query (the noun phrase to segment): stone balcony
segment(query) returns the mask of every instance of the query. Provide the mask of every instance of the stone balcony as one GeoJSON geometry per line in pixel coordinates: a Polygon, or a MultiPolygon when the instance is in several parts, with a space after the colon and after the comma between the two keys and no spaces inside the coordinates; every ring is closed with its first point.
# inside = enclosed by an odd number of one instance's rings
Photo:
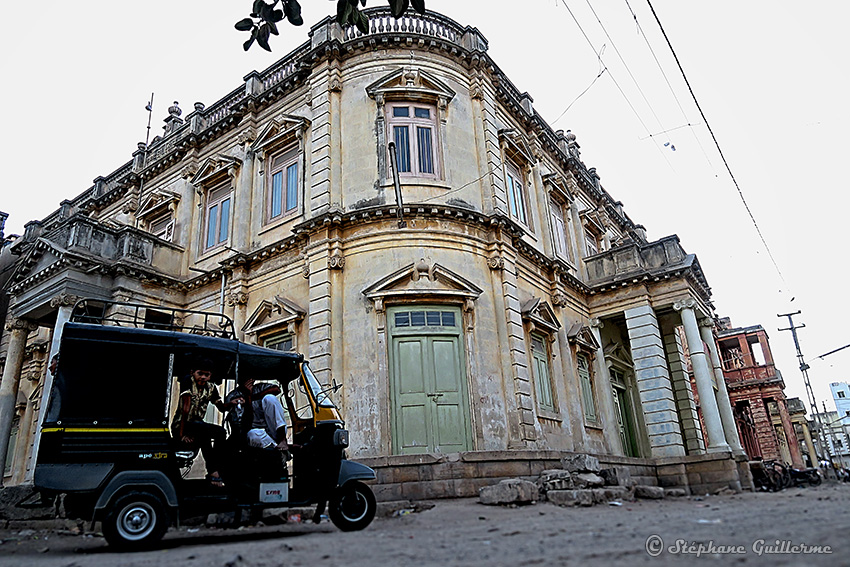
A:
{"type": "Polygon", "coordinates": [[[676,234],[648,243],[629,242],[585,259],[588,283],[592,287],[597,287],[617,284],[647,277],[652,279],[687,269],[694,269],[700,272],[695,256],[684,251],[676,234]]]}

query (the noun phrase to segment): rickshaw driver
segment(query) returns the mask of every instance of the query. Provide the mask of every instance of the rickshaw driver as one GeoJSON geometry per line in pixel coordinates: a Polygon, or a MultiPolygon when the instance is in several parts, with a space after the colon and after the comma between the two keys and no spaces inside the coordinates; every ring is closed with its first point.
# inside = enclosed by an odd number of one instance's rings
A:
{"type": "Polygon", "coordinates": [[[210,382],[212,375],[212,362],[208,359],[197,359],[190,374],[179,381],[180,390],[178,407],[172,422],[172,436],[181,443],[194,448],[200,448],[206,464],[207,478],[213,486],[224,487],[219,471],[221,460],[220,454],[226,435],[223,427],[203,421],[210,402],[219,410],[223,412],[237,404],[234,400],[228,403],[223,402],[216,386],[210,382]]]}

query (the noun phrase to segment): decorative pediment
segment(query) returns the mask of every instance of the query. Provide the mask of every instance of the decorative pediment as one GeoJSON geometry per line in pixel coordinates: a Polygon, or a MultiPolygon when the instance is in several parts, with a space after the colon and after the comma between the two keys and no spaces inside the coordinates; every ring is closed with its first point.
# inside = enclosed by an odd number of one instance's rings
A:
{"type": "Polygon", "coordinates": [[[590,351],[594,353],[598,350],[600,346],[592,331],[588,326],[581,322],[577,322],[571,326],[567,333],[568,341],[572,344],[590,351]]]}
{"type": "Polygon", "coordinates": [[[270,121],[262,130],[250,147],[251,150],[260,153],[273,150],[282,145],[288,144],[297,139],[300,139],[311,124],[309,120],[300,116],[281,114],[270,121]]]}
{"type": "Polygon", "coordinates": [[[258,334],[264,331],[286,328],[291,333],[295,333],[295,324],[304,318],[306,312],[294,303],[282,297],[276,295],[272,300],[263,300],[246,322],[241,330],[247,334],[258,334]]]}
{"type": "Polygon", "coordinates": [[[374,99],[382,98],[386,100],[402,98],[406,100],[418,100],[432,102],[439,100],[446,102],[452,100],[456,93],[444,83],[426,71],[413,67],[407,66],[392,72],[373,83],[366,88],[367,94],[374,99]]]}
{"type": "Polygon", "coordinates": [[[525,137],[514,128],[499,130],[498,135],[501,143],[505,145],[512,153],[520,155],[526,161],[529,166],[536,163],[535,154],[525,137]]]}
{"type": "Polygon", "coordinates": [[[560,175],[555,173],[551,173],[543,176],[544,183],[550,193],[569,203],[574,202],[574,197],[570,191],[566,180],[560,175]]]}
{"type": "Polygon", "coordinates": [[[201,186],[206,185],[226,179],[235,177],[237,171],[241,165],[241,160],[235,157],[226,155],[219,155],[207,159],[203,161],[191,181],[192,185],[201,186]]]}
{"type": "Polygon", "coordinates": [[[561,325],[549,303],[539,298],[532,298],[521,305],[521,311],[523,319],[528,322],[534,327],[532,330],[538,330],[556,334],[561,325]]]}
{"type": "Polygon", "coordinates": [[[381,279],[362,291],[364,295],[375,302],[378,309],[382,311],[384,301],[388,299],[420,299],[424,298],[461,299],[472,302],[484,291],[461,276],[436,263],[432,265],[423,260],[416,264],[410,264],[399,270],[381,279]]]}
{"type": "Polygon", "coordinates": [[[144,198],[137,213],[137,217],[141,219],[170,209],[179,202],[181,197],[178,193],[163,189],[156,189],[144,198]]]}
{"type": "Polygon", "coordinates": [[[620,366],[633,367],[633,361],[629,349],[619,342],[614,342],[604,347],[604,354],[608,367],[618,363],[620,366]]]}

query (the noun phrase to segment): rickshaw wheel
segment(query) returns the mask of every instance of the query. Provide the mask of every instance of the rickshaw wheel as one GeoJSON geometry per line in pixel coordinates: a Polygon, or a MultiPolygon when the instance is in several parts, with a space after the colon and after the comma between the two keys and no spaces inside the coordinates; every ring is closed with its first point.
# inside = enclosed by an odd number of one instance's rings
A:
{"type": "Polygon", "coordinates": [[[368,486],[358,481],[350,481],[343,486],[337,489],[329,503],[328,513],[332,522],[342,531],[353,531],[362,530],[370,524],[376,514],[376,502],[374,494],[368,486]]]}
{"type": "Polygon", "coordinates": [[[111,546],[126,548],[142,548],[160,540],[166,531],[168,524],[166,508],[159,498],[149,492],[135,491],[119,497],[110,508],[103,522],[103,533],[106,540],[111,546]]]}

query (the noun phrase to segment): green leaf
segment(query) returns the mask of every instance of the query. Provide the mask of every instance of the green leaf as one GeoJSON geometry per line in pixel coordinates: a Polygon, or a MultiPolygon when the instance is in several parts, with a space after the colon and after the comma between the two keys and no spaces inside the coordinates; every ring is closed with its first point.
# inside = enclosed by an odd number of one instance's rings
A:
{"type": "Polygon", "coordinates": [[[261,7],[260,14],[261,18],[265,21],[269,21],[271,19],[273,10],[271,5],[263,3],[261,7]]]}
{"type": "Polygon", "coordinates": [[[346,25],[352,10],[352,7],[348,0],[338,0],[337,7],[337,22],[342,26],[346,25]]]}
{"type": "Polygon", "coordinates": [[[244,41],[243,48],[246,52],[247,51],[253,43],[257,37],[258,32],[258,28],[257,27],[253,27],[250,39],[245,42],[244,41]]]}
{"type": "Polygon", "coordinates": [[[269,24],[263,24],[259,29],[257,36],[257,42],[261,47],[267,51],[271,51],[268,41],[270,33],[269,24]]]}
{"type": "Polygon", "coordinates": [[[284,10],[287,18],[292,25],[299,26],[303,24],[303,20],[301,16],[301,7],[297,0],[284,0],[284,10]]]}
{"type": "MultiPolygon", "coordinates": [[[[366,0],[359,0],[361,1],[361,4],[364,8],[366,5],[366,0]]],[[[354,2],[356,5],[356,0],[354,2]]]]}
{"type": "Polygon", "coordinates": [[[267,21],[274,23],[281,22],[284,18],[284,11],[281,9],[274,9],[271,14],[271,18],[267,21]]]}
{"type": "Polygon", "coordinates": [[[425,5],[425,0],[410,0],[413,7],[415,11],[421,14],[424,14],[426,10],[425,5]]]}
{"type": "Polygon", "coordinates": [[[253,25],[253,20],[249,18],[246,18],[241,20],[235,24],[235,28],[240,31],[248,31],[252,29],[253,25]]]}
{"type": "Polygon", "coordinates": [[[264,4],[263,0],[254,0],[252,10],[252,12],[259,15],[264,4]]]}
{"type": "Polygon", "coordinates": [[[358,11],[358,16],[357,20],[356,25],[359,31],[364,34],[369,34],[369,19],[367,15],[362,12],[358,11]]]}
{"type": "Polygon", "coordinates": [[[266,24],[269,26],[269,30],[271,34],[275,35],[279,35],[279,32],[275,22],[270,21],[266,24]]]}
{"type": "Polygon", "coordinates": [[[399,18],[404,13],[405,9],[406,0],[389,0],[389,4],[391,9],[391,12],[394,18],[399,18]]]}

